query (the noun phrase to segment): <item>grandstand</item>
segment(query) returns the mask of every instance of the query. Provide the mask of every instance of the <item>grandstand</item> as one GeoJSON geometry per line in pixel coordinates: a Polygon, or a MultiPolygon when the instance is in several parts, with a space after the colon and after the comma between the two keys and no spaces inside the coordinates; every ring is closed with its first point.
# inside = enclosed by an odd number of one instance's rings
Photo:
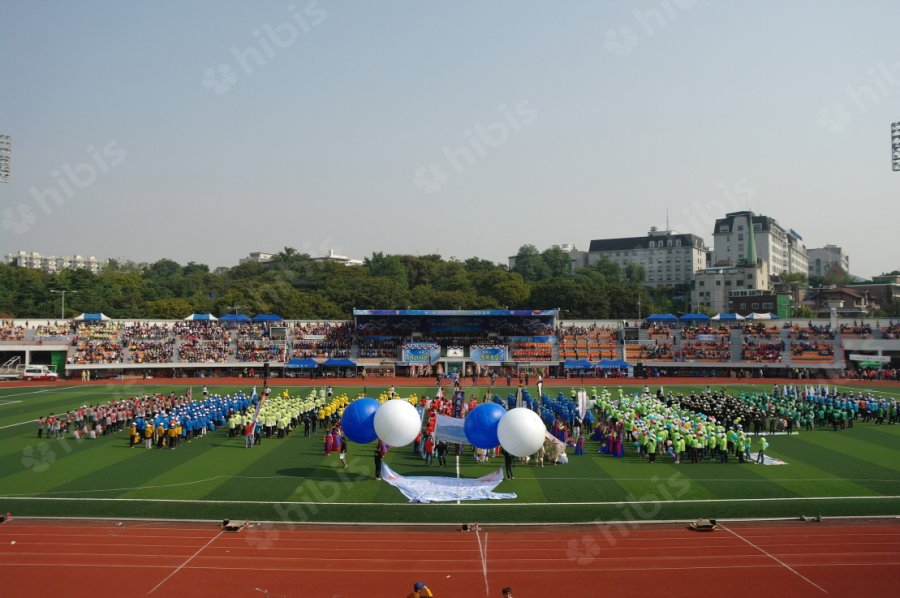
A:
{"type": "Polygon", "coordinates": [[[853,364],[864,363],[875,369],[896,367],[900,358],[900,324],[877,320],[832,322],[821,320],[798,322],[638,322],[630,326],[618,321],[559,321],[557,310],[355,310],[350,321],[288,321],[242,317],[231,319],[143,320],[77,319],[68,321],[11,319],[0,322],[0,363],[16,358],[20,363],[48,365],[71,378],[88,369],[93,377],[128,375],[161,377],[203,375],[256,375],[267,361],[277,374],[292,376],[481,376],[540,372],[546,376],[619,375],[790,375],[802,370],[813,376],[829,375],[872,376],[871,372],[860,373],[853,364]],[[619,369],[626,361],[630,371],[609,373],[603,364],[612,363],[619,369]]]}

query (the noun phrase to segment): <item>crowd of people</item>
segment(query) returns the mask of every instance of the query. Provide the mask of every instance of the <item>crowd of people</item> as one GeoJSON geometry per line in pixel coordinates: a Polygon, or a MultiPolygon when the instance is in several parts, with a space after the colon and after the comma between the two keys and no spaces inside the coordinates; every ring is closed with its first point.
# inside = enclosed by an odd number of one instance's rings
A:
{"type": "Polygon", "coordinates": [[[785,328],[789,329],[789,336],[791,339],[806,340],[815,339],[834,340],[835,334],[830,325],[815,325],[810,321],[805,328],[798,325],[785,324],[785,328]]]}
{"type": "Polygon", "coordinates": [[[753,336],[743,338],[742,345],[742,360],[760,363],[776,363],[782,361],[782,353],[785,349],[785,345],[784,341],[772,342],[763,342],[758,338],[753,336]]]}
{"type": "Polygon", "coordinates": [[[833,343],[813,340],[804,340],[802,341],[792,341],[790,346],[792,355],[796,358],[805,356],[834,357],[834,347],[833,343]]]}
{"type": "Polygon", "coordinates": [[[278,342],[258,340],[239,340],[235,354],[238,361],[245,362],[283,361],[284,345],[278,342]]]}
{"type": "Polygon", "coordinates": [[[718,361],[723,362],[730,361],[732,353],[732,347],[730,341],[726,340],[719,340],[717,341],[687,341],[683,342],[679,345],[678,349],[673,352],[673,361],[680,361],[697,360],[704,361],[718,361]]]}
{"type": "Polygon", "coordinates": [[[24,340],[27,327],[22,325],[17,325],[12,321],[8,320],[0,321],[0,341],[17,341],[24,340]]]}
{"type": "Polygon", "coordinates": [[[702,335],[714,335],[726,337],[730,336],[731,332],[730,328],[724,324],[716,327],[706,324],[703,325],[694,325],[685,327],[681,331],[681,338],[687,340],[692,340],[702,335]]]}
{"type": "Polygon", "coordinates": [[[141,363],[171,363],[174,359],[174,341],[170,340],[164,341],[138,340],[132,340],[128,345],[128,361],[131,363],[143,364],[141,363]]]}

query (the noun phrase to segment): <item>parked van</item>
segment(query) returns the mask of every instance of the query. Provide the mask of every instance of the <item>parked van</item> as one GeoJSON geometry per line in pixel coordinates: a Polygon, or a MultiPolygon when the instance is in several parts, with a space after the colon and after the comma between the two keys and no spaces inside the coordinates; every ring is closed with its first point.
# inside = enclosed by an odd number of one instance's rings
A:
{"type": "Polygon", "coordinates": [[[27,365],[22,371],[20,378],[27,381],[38,380],[43,380],[56,381],[58,378],[58,374],[50,370],[47,366],[41,365],[27,365]]]}

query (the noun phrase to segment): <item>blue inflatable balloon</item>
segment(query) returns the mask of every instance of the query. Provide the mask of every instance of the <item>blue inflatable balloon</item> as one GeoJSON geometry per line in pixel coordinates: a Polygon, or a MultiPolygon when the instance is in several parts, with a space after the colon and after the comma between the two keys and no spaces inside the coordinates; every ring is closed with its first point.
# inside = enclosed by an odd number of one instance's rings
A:
{"type": "Polygon", "coordinates": [[[360,444],[367,444],[377,439],[374,423],[375,415],[380,406],[379,402],[371,398],[362,398],[352,402],[346,407],[341,420],[341,426],[347,438],[353,442],[360,444]]]}
{"type": "Polygon", "coordinates": [[[495,403],[482,403],[467,414],[464,424],[464,433],[469,442],[477,448],[488,449],[494,448],[500,444],[497,431],[500,420],[507,412],[502,406],[495,403]]]}

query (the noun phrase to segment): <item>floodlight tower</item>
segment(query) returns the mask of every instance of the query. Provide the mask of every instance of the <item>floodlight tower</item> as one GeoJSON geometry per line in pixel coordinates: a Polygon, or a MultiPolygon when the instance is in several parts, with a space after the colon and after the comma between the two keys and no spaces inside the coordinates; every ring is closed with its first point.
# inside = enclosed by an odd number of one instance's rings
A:
{"type": "Polygon", "coordinates": [[[892,159],[893,171],[897,172],[900,171],[900,122],[896,122],[891,124],[892,154],[892,159]]]}
{"type": "Polygon", "coordinates": [[[0,182],[8,183],[10,178],[11,148],[11,137],[7,135],[0,135],[0,182]]]}

